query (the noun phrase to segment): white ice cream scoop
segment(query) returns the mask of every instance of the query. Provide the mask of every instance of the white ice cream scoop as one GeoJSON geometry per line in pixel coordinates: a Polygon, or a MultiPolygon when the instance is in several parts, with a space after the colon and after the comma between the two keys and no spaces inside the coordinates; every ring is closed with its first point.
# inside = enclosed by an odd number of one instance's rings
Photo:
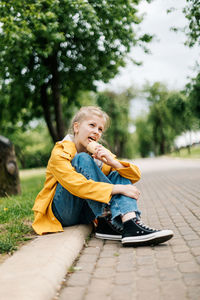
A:
{"type": "MultiPolygon", "coordinates": [[[[87,151],[93,154],[95,153],[97,145],[100,145],[95,141],[90,142],[87,146],[87,151]]],[[[102,159],[106,164],[107,162],[107,161],[105,157],[102,157],[102,159]]]]}

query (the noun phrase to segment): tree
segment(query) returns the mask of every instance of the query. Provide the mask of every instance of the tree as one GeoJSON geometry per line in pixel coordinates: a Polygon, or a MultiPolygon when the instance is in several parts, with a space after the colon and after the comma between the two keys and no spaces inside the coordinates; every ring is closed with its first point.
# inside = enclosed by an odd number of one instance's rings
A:
{"type": "MultiPolygon", "coordinates": [[[[145,85],[144,91],[146,98],[150,103],[148,116],[147,118],[147,122],[149,130],[149,133],[151,133],[152,149],[155,155],[161,155],[166,153],[170,151],[174,141],[175,137],[180,134],[191,126],[191,121],[188,114],[188,110],[187,99],[184,94],[184,93],[176,91],[169,91],[165,85],[157,82],[152,85],[153,86],[145,85]]],[[[139,132],[137,126],[137,131],[139,135],[145,134],[141,131],[142,126],[140,125],[141,121],[140,122],[139,132]]],[[[149,138],[148,141],[148,152],[149,150],[149,138]]],[[[145,140],[143,138],[138,140],[145,140]]]]}
{"type": "Polygon", "coordinates": [[[148,157],[153,150],[153,142],[152,135],[153,137],[152,130],[152,124],[149,122],[147,114],[146,116],[141,116],[137,117],[136,121],[135,121],[137,137],[137,144],[138,150],[141,156],[144,157],[148,157]]]}
{"type": "MultiPolygon", "coordinates": [[[[197,0],[187,0],[188,5],[183,9],[183,11],[189,23],[189,25],[184,28],[184,30],[188,38],[187,42],[186,43],[189,47],[193,47],[196,43],[199,47],[200,43],[200,2],[197,0]]],[[[186,86],[186,93],[188,97],[189,101],[190,109],[193,113],[193,116],[200,120],[200,80],[199,65],[198,67],[198,73],[196,77],[196,78],[191,79],[189,83],[186,86]]]]}
{"type": "MultiPolygon", "coordinates": [[[[187,4],[184,8],[183,11],[187,20],[188,20],[188,26],[185,26],[183,30],[186,34],[187,38],[186,45],[192,48],[195,44],[200,47],[200,21],[199,23],[200,17],[200,2],[197,0],[186,0],[187,4]]],[[[190,81],[186,86],[185,91],[189,101],[189,106],[190,116],[193,120],[193,124],[195,125],[199,122],[200,118],[200,80],[199,65],[197,65],[197,73],[198,71],[196,78],[194,78],[190,79],[190,81]],[[194,121],[199,120],[196,122],[194,121]],[[196,120],[193,119],[196,118],[196,120]]],[[[199,123],[198,126],[199,128],[199,123]]]]}
{"type": "Polygon", "coordinates": [[[111,125],[108,129],[105,134],[105,138],[108,148],[119,157],[132,158],[133,153],[135,152],[133,148],[136,146],[131,142],[131,134],[129,131],[129,127],[131,123],[129,112],[130,110],[130,101],[132,97],[133,92],[128,90],[120,94],[117,94],[113,92],[106,91],[98,94],[97,97],[97,105],[103,108],[104,111],[107,112],[110,117],[111,121],[111,125]]]}
{"type": "MultiPolygon", "coordinates": [[[[197,74],[196,78],[192,78],[185,88],[184,92],[186,97],[185,106],[184,119],[185,117],[184,124],[184,130],[196,129],[199,127],[200,113],[200,82],[199,63],[196,64],[197,70],[197,74]]],[[[186,34],[187,38],[185,43],[188,47],[192,47],[196,45],[199,46],[200,44],[200,4],[199,0],[186,0],[186,5],[182,11],[186,18],[189,23],[183,28],[179,28],[175,27],[171,28],[176,32],[180,30],[186,34]]],[[[174,10],[174,8],[167,11],[170,12],[174,10]]]]}
{"type": "Polygon", "coordinates": [[[10,140],[0,135],[0,197],[2,197],[14,194],[18,194],[21,192],[19,176],[14,147],[10,140]]]}
{"type": "MultiPolygon", "coordinates": [[[[184,27],[178,28],[175,26],[171,27],[172,30],[176,32],[181,31],[185,33],[187,37],[185,44],[190,47],[193,47],[195,44],[200,45],[200,22],[199,24],[200,16],[200,5],[199,0],[186,0],[186,5],[182,10],[183,13],[188,22],[184,27]]],[[[174,11],[176,7],[173,7],[169,9],[168,8],[167,12],[170,13],[174,11]]]]}
{"type": "Polygon", "coordinates": [[[200,4],[199,0],[186,0],[187,4],[184,8],[183,11],[183,12],[189,23],[188,26],[185,26],[184,30],[188,38],[187,42],[186,43],[189,47],[193,47],[196,44],[200,45],[200,21],[199,23],[200,17],[200,4]]]}
{"type": "Polygon", "coordinates": [[[153,38],[147,34],[139,36],[136,30],[143,17],[137,16],[137,7],[140,0],[61,0],[0,0],[0,22],[1,26],[0,35],[0,62],[1,66],[0,73],[0,111],[9,111],[9,118],[14,122],[20,118],[25,123],[34,118],[44,117],[49,131],[54,142],[62,138],[68,125],[75,106],[80,105],[77,101],[77,93],[82,90],[95,90],[97,81],[101,80],[105,83],[116,75],[120,66],[124,66],[124,59],[131,47],[139,44],[143,46],[153,38]]]}
{"type": "Polygon", "coordinates": [[[198,128],[200,124],[200,73],[198,73],[197,77],[190,80],[192,81],[186,85],[186,89],[185,89],[189,102],[190,110],[192,113],[193,117],[195,117],[197,121],[196,123],[194,119],[194,123],[198,124],[198,128]]]}

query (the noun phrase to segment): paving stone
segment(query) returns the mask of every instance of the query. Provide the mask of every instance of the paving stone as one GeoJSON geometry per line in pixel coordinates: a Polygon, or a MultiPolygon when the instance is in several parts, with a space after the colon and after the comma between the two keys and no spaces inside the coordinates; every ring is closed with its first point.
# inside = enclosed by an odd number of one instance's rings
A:
{"type": "Polygon", "coordinates": [[[193,273],[187,273],[183,274],[183,278],[186,285],[189,286],[194,286],[192,287],[196,286],[195,287],[200,285],[200,274],[199,272],[195,272],[193,273]]]}
{"type": "Polygon", "coordinates": [[[189,300],[199,300],[200,296],[200,286],[196,286],[195,289],[193,287],[189,287],[188,290],[188,294],[189,300]]]}
{"type": "Polygon", "coordinates": [[[191,261],[193,257],[190,253],[177,253],[174,255],[176,262],[184,262],[191,261]]]}
{"type": "Polygon", "coordinates": [[[165,268],[174,267],[176,264],[175,260],[173,259],[175,258],[170,258],[170,257],[166,259],[166,258],[159,259],[157,262],[158,268],[162,269],[165,268]]]}
{"type": "Polygon", "coordinates": [[[138,291],[151,291],[156,289],[156,291],[159,287],[159,283],[160,284],[158,280],[156,279],[158,278],[143,278],[140,280],[138,279],[136,283],[136,284],[138,291]]]}
{"type": "MultiPolygon", "coordinates": [[[[189,241],[197,240],[199,237],[195,234],[193,233],[189,235],[185,235],[183,236],[184,240],[189,241]]],[[[189,245],[191,245],[190,242],[189,245]]]]}
{"type": "Polygon", "coordinates": [[[100,258],[113,258],[114,256],[118,256],[119,255],[119,251],[113,250],[107,250],[100,253],[100,258]]]}
{"type": "Polygon", "coordinates": [[[189,262],[179,263],[178,267],[181,272],[184,273],[188,273],[199,272],[200,270],[199,265],[194,261],[189,262]]]}
{"type": "Polygon", "coordinates": [[[177,267],[169,267],[171,268],[161,269],[160,272],[160,277],[162,281],[172,281],[176,279],[179,279],[181,277],[181,273],[175,268],[177,267]]]}
{"type": "Polygon", "coordinates": [[[136,250],[137,257],[138,256],[144,256],[153,255],[154,249],[153,247],[145,247],[141,248],[143,247],[138,247],[136,250]]]}
{"type": "MultiPolygon", "coordinates": [[[[109,300],[111,299],[110,296],[110,295],[103,294],[99,294],[98,291],[96,292],[89,292],[89,293],[85,295],[84,299],[87,300],[95,300],[93,299],[98,300],[103,300],[101,299],[105,300],[109,300]]],[[[64,299],[67,300],[69,299],[64,299]]]]}
{"type": "Polygon", "coordinates": [[[92,279],[89,286],[88,285],[88,289],[87,293],[95,293],[100,296],[105,295],[107,296],[111,294],[112,288],[112,282],[111,280],[99,279],[93,278],[95,279],[92,279]]]}
{"type": "Polygon", "coordinates": [[[196,248],[192,248],[190,249],[193,255],[197,256],[200,255],[200,247],[194,247],[196,248]]]}
{"type": "Polygon", "coordinates": [[[158,289],[154,289],[150,291],[151,292],[144,290],[146,291],[140,291],[137,297],[137,300],[161,300],[160,290],[158,289]]]}
{"type": "Polygon", "coordinates": [[[106,257],[108,258],[103,257],[105,258],[100,258],[97,263],[97,267],[107,267],[105,268],[109,267],[113,267],[116,263],[117,259],[115,258],[118,258],[113,255],[112,257],[106,257]]]}
{"type": "Polygon", "coordinates": [[[137,271],[138,276],[139,278],[142,277],[149,277],[153,276],[154,277],[156,276],[158,271],[156,267],[157,266],[148,266],[144,265],[146,266],[140,266],[137,271]]]}
{"type": "Polygon", "coordinates": [[[186,247],[186,242],[183,238],[182,236],[176,238],[175,236],[172,241],[173,242],[171,242],[173,246],[180,246],[185,245],[186,247]]]}
{"type": "Polygon", "coordinates": [[[87,286],[88,282],[89,283],[91,275],[88,273],[80,272],[82,273],[75,273],[71,275],[67,283],[68,286],[87,286]]]}
{"type": "Polygon", "coordinates": [[[134,253],[135,254],[136,253],[136,249],[131,247],[126,247],[128,248],[124,247],[120,247],[122,248],[118,248],[120,249],[118,250],[120,254],[129,254],[130,252],[130,254],[134,253]]]}
{"type": "Polygon", "coordinates": [[[197,256],[196,259],[197,263],[200,264],[200,256],[197,256]]]}
{"type": "Polygon", "coordinates": [[[92,263],[82,262],[78,261],[76,265],[76,267],[79,273],[81,272],[92,273],[93,269],[94,271],[95,265],[92,263]]]}
{"type": "Polygon", "coordinates": [[[123,247],[119,241],[105,241],[92,237],[88,243],[88,246],[83,250],[77,263],[77,267],[79,270],[72,274],[66,283],[59,300],[95,300],[166,300],[200,300],[200,209],[199,185],[200,179],[200,163],[197,168],[197,163],[191,165],[190,169],[184,169],[184,165],[174,160],[167,164],[162,160],[158,166],[159,171],[155,172],[152,171],[156,160],[152,160],[152,164],[147,160],[149,164],[149,171],[143,174],[142,180],[136,186],[141,190],[142,196],[139,203],[139,207],[142,211],[142,221],[152,227],[157,228],[172,229],[175,237],[166,243],[160,245],[134,248],[130,247],[123,247]],[[193,192],[188,195],[187,191],[191,192],[191,188],[193,192]],[[173,167],[173,171],[167,170],[173,167]],[[165,166],[163,169],[163,162],[165,166]]]}
{"type": "Polygon", "coordinates": [[[88,243],[88,246],[91,247],[98,247],[103,248],[104,241],[102,239],[92,238],[94,239],[90,239],[88,243]]]}
{"type": "Polygon", "coordinates": [[[196,240],[192,240],[187,242],[189,246],[189,247],[193,248],[194,247],[199,247],[200,245],[200,239],[196,240]]]}
{"type": "Polygon", "coordinates": [[[115,286],[111,295],[111,299],[114,300],[133,300],[134,295],[132,295],[133,291],[132,292],[132,288],[131,286],[123,285],[117,285],[119,286],[115,286]]]}
{"type": "Polygon", "coordinates": [[[134,279],[135,280],[136,280],[136,276],[134,276],[132,272],[121,272],[117,274],[115,278],[114,283],[117,285],[128,285],[132,283],[134,279]]]}
{"type": "Polygon", "coordinates": [[[79,260],[80,263],[84,262],[89,263],[95,263],[97,259],[98,256],[96,255],[88,255],[84,254],[86,255],[82,255],[79,260]]]}
{"type": "Polygon", "coordinates": [[[98,247],[86,247],[83,252],[83,255],[87,254],[88,255],[95,255],[93,254],[99,255],[100,251],[100,247],[96,246],[98,247]]]}
{"type": "Polygon", "coordinates": [[[116,266],[117,273],[118,272],[130,272],[134,270],[136,270],[136,265],[133,265],[129,263],[118,263],[116,266]]]}
{"type": "Polygon", "coordinates": [[[187,299],[187,292],[185,287],[182,281],[178,280],[174,281],[176,282],[164,282],[166,283],[162,285],[162,294],[164,298],[164,299],[177,300],[182,300],[187,299]]]}
{"type": "Polygon", "coordinates": [[[137,257],[137,264],[140,265],[152,265],[154,262],[154,257],[153,255],[149,255],[147,256],[137,257]]]}
{"type": "Polygon", "coordinates": [[[59,299],[62,300],[82,300],[83,298],[84,293],[86,288],[82,287],[77,287],[78,286],[74,287],[69,287],[63,290],[61,294],[59,299]]]}
{"type": "Polygon", "coordinates": [[[172,246],[172,251],[175,253],[187,252],[186,253],[190,250],[189,249],[188,247],[183,245],[178,245],[180,246],[172,246]]]}
{"type": "Polygon", "coordinates": [[[96,268],[93,274],[93,278],[102,278],[107,280],[108,279],[114,276],[115,272],[115,269],[113,267],[107,268],[103,267],[99,268],[101,267],[97,268],[96,268]]]}

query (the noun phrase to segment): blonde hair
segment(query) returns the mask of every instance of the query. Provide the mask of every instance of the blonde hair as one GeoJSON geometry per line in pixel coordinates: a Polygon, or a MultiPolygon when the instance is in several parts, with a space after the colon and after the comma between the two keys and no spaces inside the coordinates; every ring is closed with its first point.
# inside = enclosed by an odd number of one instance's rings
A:
{"type": "Polygon", "coordinates": [[[96,115],[99,117],[103,118],[105,122],[104,131],[109,127],[110,119],[106,112],[103,111],[100,107],[96,106],[82,106],[79,111],[76,113],[71,122],[70,128],[69,129],[69,133],[73,134],[74,136],[74,123],[76,122],[80,122],[86,118],[91,115],[96,115]]]}

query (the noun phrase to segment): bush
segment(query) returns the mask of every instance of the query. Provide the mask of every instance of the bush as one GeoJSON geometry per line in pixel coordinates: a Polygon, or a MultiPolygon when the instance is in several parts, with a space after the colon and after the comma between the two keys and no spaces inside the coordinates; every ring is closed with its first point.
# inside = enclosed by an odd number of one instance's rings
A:
{"type": "Polygon", "coordinates": [[[4,132],[3,131],[3,135],[10,139],[14,145],[19,168],[21,169],[30,168],[42,167],[46,166],[51,153],[53,147],[53,143],[50,137],[45,124],[42,120],[33,122],[34,126],[27,125],[27,128],[22,128],[19,123],[18,126],[11,128],[7,128],[10,129],[4,132]]]}

